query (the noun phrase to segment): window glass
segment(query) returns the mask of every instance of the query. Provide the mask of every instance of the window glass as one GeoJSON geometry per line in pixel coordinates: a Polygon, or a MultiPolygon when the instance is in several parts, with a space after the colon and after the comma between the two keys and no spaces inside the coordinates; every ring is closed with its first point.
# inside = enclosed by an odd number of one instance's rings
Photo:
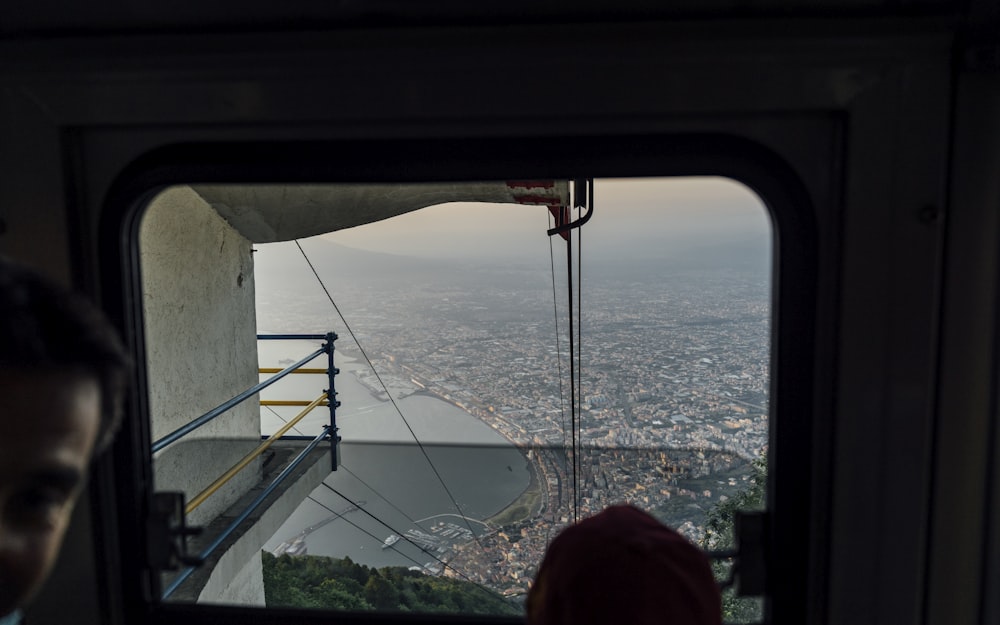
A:
{"type": "MultiPolygon", "coordinates": [[[[351,610],[519,614],[546,546],[561,529],[612,504],[631,503],[649,512],[706,550],[732,549],[731,518],[735,509],[762,507],[768,436],[772,235],[766,208],[754,193],[732,180],[705,177],[595,180],[592,218],[568,238],[547,234],[555,217],[543,198],[570,194],[568,181],[482,183],[457,192],[471,199],[491,198],[490,184],[514,188],[516,201],[437,201],[435,185],[381,185],[373,197],[363,185],[298,188],[175,187],[156,198],[145,219],[141,240],[154,440],[160,441],[192,419],[296,362],[317,373],[289,375],[201,428],[153,452],[157,490],[183,490],[189,502],[281,428],[288,431],[188,515],[188,523],[209,527],[189,548],[202,551],[331,421],[330,407],[321,404],[289,427],[305,406],[328,390],[326,333],[335,333],[337,453],[323,440],[259,508],[202,566],[177,585],[178,572],[163,573],[166,600],[351,610]],[[337,215],[350,209],[360,215],[356,226],[337,215]]],[[[727,621],[752,622],[760,617],[758,604],[728,597],[725,603],[727,621]]],[[[728,577],[728,564],[718,562],[719,579],[728,577]]]]}

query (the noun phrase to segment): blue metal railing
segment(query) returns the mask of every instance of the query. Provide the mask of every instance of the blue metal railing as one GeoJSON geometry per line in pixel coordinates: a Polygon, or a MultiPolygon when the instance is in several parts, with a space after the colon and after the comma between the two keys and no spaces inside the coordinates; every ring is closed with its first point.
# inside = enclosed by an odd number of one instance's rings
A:
{"type": "MultiPolygon", "coordinates": [[[[335,366],[334,349],[334,343],[338,337],[333,331],[325,334],[257,334],[257,340],[326,340],[321,350],[327,354],[327,368],[328,388],[323,391],[327,393],[330,416],[331,435],[333,440],[332,451],[332,471],[336,471],[340,463],[339,451],[339,443],[341,439],[338,433],[336,417],[336,408],[342,404],[336,399],[337,393],[335,389],[335,376],[341,371],[335,366]]],[[[305,362],[301,361],[291,366],[298,368],[305,362]]],[[[285,370],[276,375],[285,375],[285,370]]]]}
{"type": "MultiPolygon", "coordinates": [[[[326,371],[329,388],[324,390],[330,412],[330,424],[324,427],[321,434],[313,439],[246,508],[207,546],[195,557],[202,562],[214,553],[223,543],[264,501],[316,447],[320,442],[328,438],[332,439],[331,450],[332,470],[336,470],[339,463],[339,438],[336,420],[336,409],[341,403],[336,401],[335,376],[340,372],[334,365],[334,341],[338,338],[334,332],[323,334],[294,334],[258,335],[257,340],[326,340],[322,347],[294,364],[276,373],[266,380],[244,391],[153,443],[152,451],[157,452],[204,425],[290,374],[295,372],[320,355],[327,354],[327,367],[326,371]]],[[[161,594],[165,600],[189,577],[197,567],[189,566],[180,573],[161,594]]],[[[318,400],[310,405],[306,412],[316,404],[318,400]]]]}
{"type": "Polygon", "coordinates": [[[210,422],[222,414],[301,367],[326,351],[325,346],[310,355],[260,383],[242,392],[236,396],[204,414],[153,443],[151,451],[156,452],[162,449],[202,426],[210,422]]]}
{"type": "MultiPolygon", "coordinates": [[[[265,500],[321,442],[329,436],[332,430],[332,426],[326,426],[320,434],[312,440],[300,454],[249,504],[245,510],[241,513],[208,545],[196,556],[200,560],[204,560],[211,556],[223,543],[265,500]]],[[[167,587],[162,594],[162,599],[166,599],[177,590],[184,581],[188,579],[197,567],[189,566],[182,571],[167,587]]]]}
{"type": "Polygon", "coordinates": [[[326,340],[323,346],[313,353],[262,382],[244,391],[227,401],[153,443],[152,449],[154,453],[160,450],[213,420],[225,412],[295,371],[323,353],[327,353],[328,359],[327,375],[329,387],[326,391],[330,400],[329,407],[331,418],[331,425],[336,434],[336,407],[340,405],[336,398],[334,377],[340,372],[334,365],[334,342],[338,337],[334,332],[323,334],[279,334],[257,335],[257,340],[326,340]]]}

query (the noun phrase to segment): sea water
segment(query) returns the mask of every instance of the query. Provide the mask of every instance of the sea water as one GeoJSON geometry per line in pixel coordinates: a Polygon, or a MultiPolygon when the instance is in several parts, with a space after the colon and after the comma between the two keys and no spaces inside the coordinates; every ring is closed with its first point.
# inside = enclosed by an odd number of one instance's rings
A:
{"type": "MultiPolygon", "coordinates": [[[[335,378],[338,397],[337,421],[341,437],[341,467],[323,482],[263,547],[268,551],[333,517],[337,518],[308,533],[304,540],[309,554],[344,557],[372,566],[423,565],[432,558],[404,540],[389,549],[381,549],[384,539],[391,534],[401,535],[411,528],[425,531],[438,521],[450,522],[479,534],[486,528],[481,522],[503,509],[521,494],[529,483],[529,469],[523,453],[490,427],[457,406],[427,394],[411,394],[391,402],[377,396],[359,380],[358,374],[371,376],[367,363],[337,355],[336,363],[342,372],[335,378]],[[365,502],[361,510],[352,510],[352,502],[365,502]]],[[[273,399],[314,399],[328,385],[324,375],[291,375],[261,395],[273,399]]],[[[286,366],[316,350],[320,342],[297,341],[281,342],[264,341],[259,344],[261,366],[286,366]]],[[[317,408],[288,434],[314,436],[330,421],[328,408],[317,408]]],[[[276,414],[262,407],[262,432],[270,434],[301,409],[275,407],[276,414]]],[[[404,380],[386,380],[393,392],[411,393],[416,389],[404,380]]],[[[325,354],[306,366],[326,367],[325,354]]],[[[370,376],[369,385],[378,385],[370,376]]]]}

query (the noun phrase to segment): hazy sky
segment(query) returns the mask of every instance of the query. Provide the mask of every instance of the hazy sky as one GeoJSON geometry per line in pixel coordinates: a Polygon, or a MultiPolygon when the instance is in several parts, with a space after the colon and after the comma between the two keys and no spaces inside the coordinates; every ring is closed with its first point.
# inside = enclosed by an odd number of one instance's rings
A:
{"type": "MultiPolygon", "coordinates": [[[[723,178],[690,178],[603,179],[595,182],[595,216],[584,228],[585,243],[606,248],[634,251],[665,246],[694,245],[707,241],[717,242],[768,240],[771,226],[766,211],[757,195],[742,184],[723,178]]],[[[449,203],[419,210],[387,220],[327,234],[320,237],[356,248],[395,254],[437,258],[471,257],[514,257],[543,248],[548,255],[548,212],[544,207],[503,204],[449,203]]]]}

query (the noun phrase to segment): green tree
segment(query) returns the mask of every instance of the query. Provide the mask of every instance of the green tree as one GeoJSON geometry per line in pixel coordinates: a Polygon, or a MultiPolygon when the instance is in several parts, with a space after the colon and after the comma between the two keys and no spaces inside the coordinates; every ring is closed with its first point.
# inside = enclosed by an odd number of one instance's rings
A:
{"type": "MultiPolygon", "coordinates": [[[[371,610],[372,606],[361,596],[362,593],[349,590],[337,579],[326,579],[319,585],[316,593],[321,601],[323,607],[329,609],[348,610],[352,611],[371,610]]],[[[360,588],[354,580],[349,581],[360,588]]]]}
{"type": "MultiPolygon", "coordinates": [[[[734,522],[736,514],[740,511],[762,510],[766,505],[767,459],[765,454],[751,462],[751,475],[747,487],[725,501],[719,503],[708,512],[706,520],[706,531],[701,547],[708,550],[721,551],[734,549],[736,545],[734,522]]],[[[734,588],[730,587],[723,591],[722,598],[723,621],[735,623],[756,623],[762,619],[762,601],[758,598],[736,596],[734,588]]],[[[713,569],[718,580],[728,579],[731,573],[732,562],[713,562],[713,569]]]]}
{"type": "Polygon", "coordinates": [[[400,597],[400,593],[391,582],[386,579],[376,572],[368,580],[364,587],[364,596],[367,602],[377,609],[384,610],[393,610],[398,609],[400,597]]]}
{"type": "Polygon", "coordinates": [[[263,568],[263,577],[265,592],[265,604],[270,605],[276,605],[308,607],[316,607],[308,595],[302,591],[298,583],[298,577],[292,569],[291,558],[286,555],[276,558],[268,552],[262,552],[263,568]]]}
{"type": "Polygon", "coordinates": [[[424,612],[453,612],[501,615],[519,615],[523,612],[520,606],[479,585],[461,580],[430,576],[398,566],[376,569],[355,563],[348,558],[341,559],[312,556],[281,556],[276,558],[270,554],[262,553],[266,605],[344,610],[382,610],[424,612]]]}

